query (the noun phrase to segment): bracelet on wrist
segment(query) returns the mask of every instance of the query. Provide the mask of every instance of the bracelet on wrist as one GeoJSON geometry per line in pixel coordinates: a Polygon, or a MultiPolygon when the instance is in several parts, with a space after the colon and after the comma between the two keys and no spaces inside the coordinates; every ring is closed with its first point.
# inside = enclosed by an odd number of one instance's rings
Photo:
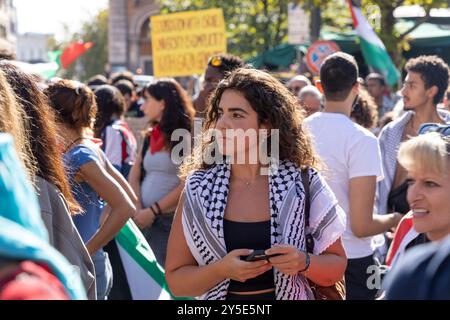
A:
{"type": "Polygon", "coordinates": [[[303,273],[307,271],[308,271],[309,267],[310,267],[311,259],[309,253],[305,251],[302,251],[305,255],[306,258],[305,265],[304,269],[299,271],[299,273],[303,273]]]}
{"type": "Polygon", "coordinates": [[[154,209],[153,206],[150,206],[149,208],[155,217],[158,216],[158,215],[154,209]]]}
{"type": "Polygon", "coordinates": [[[162,215],[163,213],[160,206],[158,202],[155,202],[155,205],[157,209],[157,213],[159,213],[156,215],[162,215]]]}

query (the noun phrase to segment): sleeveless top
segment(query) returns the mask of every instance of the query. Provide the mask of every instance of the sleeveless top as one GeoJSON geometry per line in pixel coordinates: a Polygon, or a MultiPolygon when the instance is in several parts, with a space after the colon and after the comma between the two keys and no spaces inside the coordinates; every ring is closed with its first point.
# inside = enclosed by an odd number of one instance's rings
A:
{"type": "MultiPolygon", "coordinates": [[[[222,259],[227,255],[227,251],[224,237],[224,215],[228,197],[231,168],[231,164],[219,164],[211,168],[195,171],[186,180],[182,218],[183,231],[188,245],[192,254],[199,266],[209,265],[222,259]]],[[[270,246],[281,244],[293,245],[304,252],[306,247],[304,224],[305,194],[302,182],[300,169],[290,161],[282,161],[277,165],[272,163],[269,173],[269,192],[271,221],[270,228],[270,246]]],[[[315,242],[313,255],[319,255],[342,236],[346,225],[346,215],[339,206],[336,198],[322,177],[314,169],[309,169],[311,205],[310,214],[310,226],[312,236],[315,242]]],[[[276,300],[301,300],[314,299],[306,278],[300,274],[293,276],[286,275],[275,269],[274,274],[276,300]]],[[[202,295],[201,299],[225,300],[229,289],[230,279],[226,279],[202,295]]]]}
{"type": "MultiPolygon", "coordinates": [[[[99,155],[100,153],[105,159],[105,156],[100,149],[98,154],[85,144],[81,144],[76,146],[64,154],[64,160],[67,170],[70,184],[74,197],[83,209],[84,213],[73,217],[73,220],[81,237],[86,244],[97,231],[100,226],[100,218],[103,210],[104,204],[103,200],[100,199],[97,193],[90,185],[85,182],[75,182],[75,176],[83,165],[93,161],[102,164],[104,159],[100,160],[99,155]]],[[[93,255],[93,259],[97,256],[101,257],[104,249],[101,249],[93,255]]]]}
{"type": "MultiPolygon", "coordinates": [[[[266,250],[271,247],[270,238],[270,221],[258,222],[237,222],[224,219],[224,234],[226,247],[228,253],[234,250],[241,249],[266,250]]],[[[257,277],[246,280],[244,283],[232,280],[230,283],[229,291],[236,292],[247,292],[264,290],[274,288],[274,274],[272,269],[257,277]]]]}
{"type": "Polygon", "coordinates": [[[177,187],[180,182],[177,174],[178,172],[178,168],[172,161],[170,157],[170,153],[166,151],[158,152],[152,155],[151,153],[147,151],[143,159],[143,166],[145,170],[145,175],[141,185],[141,199],[143,207],[147,208],[156,202],[160,200],[177,187]]]}

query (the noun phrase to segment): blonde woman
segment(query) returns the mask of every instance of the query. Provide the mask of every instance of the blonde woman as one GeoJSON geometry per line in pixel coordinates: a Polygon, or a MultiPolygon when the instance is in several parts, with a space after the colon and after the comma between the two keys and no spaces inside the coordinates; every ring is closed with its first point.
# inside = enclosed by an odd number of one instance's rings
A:
{"type": "MultiPolygon", "coordinates": [[[[445,240],[450,234],[450,125],[426,124],[421,127],[421,132],[429,132],[412,139],[402,144],[399,151],[398,160],[408,173],[408,187],[407,199],[412,211],[403,220],[411,219],[413,229],[404,236],[400,244],[400,249],[407,241],[408,234],[413,233],[426,236],[431,242],[437,244],[445,240]]],[[[389,287],[387,297],[393,299],[414,299],[418,297],[417,292],[423,289],[420,280],[410,283],[407,290],[400,288],[399,283],[406,285],[403,273],[413,268],[405,263],[410,264],[412,255],[416,254],[416,262],[420,261],[415,248],[402,256],[402,252],[398,252],[391,273],[385,285],[389,287]]],[[[421,268],[422,272],[433,272],[429,275],[438,277],[438,269],[434,270],[421,268]]],[[[424,274],[422,278],[428,277],[424,274]]],[[[417,249],[422,248],[421,244],[417,249]]]]}

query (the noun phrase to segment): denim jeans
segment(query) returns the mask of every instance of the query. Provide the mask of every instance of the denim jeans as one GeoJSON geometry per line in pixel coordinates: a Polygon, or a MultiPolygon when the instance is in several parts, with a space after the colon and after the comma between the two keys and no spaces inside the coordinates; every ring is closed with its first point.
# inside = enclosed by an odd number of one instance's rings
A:
{"type": "Polygon", "coordinates": [[[102,250],[95,254],[92,258],[94,264],[96,276],[97,300],[107,300],[108,295],[112,287],[113,281],[113,274],[111,265],[108,254],[102,250]]]}

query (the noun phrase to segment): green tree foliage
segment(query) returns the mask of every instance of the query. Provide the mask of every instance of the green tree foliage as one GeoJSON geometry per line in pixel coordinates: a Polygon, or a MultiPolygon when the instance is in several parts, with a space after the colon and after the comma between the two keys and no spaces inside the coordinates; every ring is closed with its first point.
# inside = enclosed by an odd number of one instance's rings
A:
{"type": "MultiPolygon", "coordinates": [[[[228,46],[230,52],[244,58],[248,58],[256,55],[283,42],[287,42],[287,9],[288,3],[294,1],[308,11],[314,6],[321,8],[321,22],[323,27],[330,31],[345,32],[353,29],[353,25],[346,0],[242,0],[238,1],[200,0],[158,0],[161,6],[161,14],[183,11],[216,8],[223,8],[227,26],[228,46]]],[[[449,7],[449,0],[360,0],[363,12],[382,40],[397,66],[402,66],[404,61],[401,52],[408,49],[408,35],[422,23],[428,21],[431,8],[449,7]],[[408,30],[395,30],[394,8],[404,5],[420,5],[425,9],[426,16],[416,21],[416,25],[408,30]]]]}
{"type": "Polygon", "coordinates": [[[80,57],[78,61],[72,64],[68,69],[63,76],[70,79],[73,78],[78,78],[82,81],[85,81],[95,74],[105,74],[105,67],[108,61],[108,9],[101,11],[92,18],[84,22],[79,32],[72,35],[69,40],[60,45],[60,49],[63,49],[68,43],[78,41],[88,42],[91,41],[95,43],[94,47],[80,57]]]}
{"type": "Polygon", "coordinates": [[[227,27],[228,51],[233,54],[238,55],[245,59],[256,55],[279,44],[287,41],[287,11],[289,0],[241,0],[237,1],[203,0],[159,0],[162,14],[169,13],[192,10],[197,10],[215,8],[222,8],[227,27]]]}
{"type": "Polygon", "coordinates": [[[363,0],[362,2],[363,6],[375,5],[379,8],[380,22],[379,29],[377,30],[378,34],[390,53],[396,65],[402,66],[404,61],[401,52],[409,49],[408,39],[408,35],[421,24],[427,21],[430,17],[430,10],[433,8],[448,7],[450,1],[446,0],[363,0]],[[407,30],[395,30],[395,21],[393,13],[396,8],[404,5],[420,5],[425,9],[426,16],[416,21],[415,25],[411,28],[407,30]]]}

